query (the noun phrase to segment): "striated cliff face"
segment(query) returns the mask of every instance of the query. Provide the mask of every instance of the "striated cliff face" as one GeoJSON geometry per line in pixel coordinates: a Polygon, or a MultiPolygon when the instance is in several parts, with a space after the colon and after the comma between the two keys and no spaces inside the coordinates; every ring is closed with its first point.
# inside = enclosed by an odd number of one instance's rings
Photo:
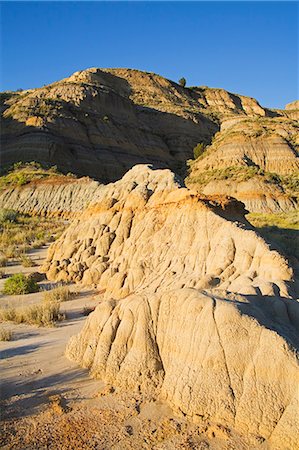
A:
{"type": "Polygon", "coordinates": [[[165,399],[172,408],[199,423],[212,422],[226,429],[235,429],[253,442],[265,442],[277,450],[295,449],[298,442],[297,421],[299,371],[295,351],[299,345],[296,331],[299,325],[298,303],[290,296],[295,292],[293,273],[286,260],[251,229],[244,219],[244,211],[240,203],[219,197],[207,198],[185,188],[177,177],[168,170],[154,170],[147,166],[136,166],[119,181],[101,188],[96,204],[91,205],[79,218],[74,220],[58,241],[51,245],[44,269],[49,279],[68,280],[95,285],[104,292],[104,299],[89,317],[79,335],[72,337],[67,348],[67,356],[81,365],[90,369],[92,375],[121,388],[141,392],[145,397],[165,399]]]}
{"type": "Polygon", "coordinates": [[[58,179],[51,177],[49,179],[32,182],[27,185],[7,188],[0,190],[0,208],[13,209],[23,214],[28,214],[32,216],[59,217],[67,219],[79,216],[86,207],[92,202],[96,202],[101,188],[101,184],[86,177],[76,180],[72,179],[70,180],[66,177],[61,177],[58,179]]]}
{"type": "Polygon", "coordinates": [[[219,129],[220,123],[229,117],[252,117],[280,115],[263,108],[254,99],[229,93],[222,89],[197,88],[187,89],[156,74],[127,69],[88,69],[74,74],[70,77],[44,87],[16,93],[5,93],[1,94],[3,118],[2,122],[1,165],[5,166],[20,161],[37,161],[44,164],[54,164],[65,173],[69,171],[84,176],[88,175],[102,182],[113,181],[120,178],[129,169],[137,163],[153,163],[162,167],[168,167],[176,171],[183,171],[186,160],[192,156],[194,147],[199,141],[209,143],[212,137],[219,129]]]}
{"type": "Polygon", "coordinates": [[[237,119],[224,121],[221,127],[221,131],[216,134],[211,145],[207,147],[199,158],[190,162],[190,172],[186,182],[193,188],[206,194],[219,194],[230,195],[245,203],[246,209],[256,212],[274,212],[287,211],[297,207],[297,200],[299,189],[294,181],[298,178],[299,170],[298,150],[299,146],[299,126],[297,121],[286,117],[281,118],[237,119]]]}

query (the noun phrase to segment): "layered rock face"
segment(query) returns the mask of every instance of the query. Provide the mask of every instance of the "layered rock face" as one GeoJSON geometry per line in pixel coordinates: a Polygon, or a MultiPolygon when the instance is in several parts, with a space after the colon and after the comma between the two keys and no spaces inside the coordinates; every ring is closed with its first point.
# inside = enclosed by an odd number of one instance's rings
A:
{"type": "Polygon", "coordinates": [[[45,181],[32,182],[24,186],[8,188],[0,191],[0,208],[13,209],[23,214],[28,214],[32,216],[57,217],[68,219],[73,218],[80,215],[85,208],[92,202],[96,201],[101,188],[101,184],[87,177],[76,180],[72,179],[70,180],[66,177],[60,177],[58,180],[52,177],[45,181]]]}
{"type": "MultiPolygon", "coordinates": [[[[174,107],[168,108],[154,108],[142,95],[139,103],[132,93],[132,87],[126,79],[109,72],[98,69],[90,69],[85,71],[75,73],[71,77],[42,88],[4,97],[1,154],[1,162],[3,166],[20,161],[37,161],[43,164],[57,165],[60,171],[65,173],[70,171],[81,176],[90,176],[102,182],[113,181],[120,178],[129,169],[137,163],[150,163],[178,170],[192,154],[193,147],[201,140],[208,141],[220,126],[200,112],[200,107],[194,108],[192,99],[183,91],[172,95],[174,107]]],[[[156,95],[160,95],[165,84],[172,85],[161,77],[156,76],[157,82],[156,95]]],[[[144,77],[146,83],[150,84],[152,76],[136,72],[135,77],[144,77]]]]}
{"type": "Polygon", "coordinates": [[[102,182],[116,181],[131,167],[139,163],[152,163],[161,167],[168,167],[176,171],[183,171],[186,160],[193,156],[193,149],[198,142],[210,142],[212,137],[219,129],[219,124],[229,117],[261,117],[281,114],[261,107],[255,99],[229,93],[222,89],[210,89],[206,87],[187,89],[156,74],[127,69],[88,69],[74,74],[70,77],[47,86],[18,93],[2,93],[2,116],[1,165],[5,166],[20,161],[36,161],[44,164],[57,165],[62,173],[72,172],[81,176],[90,176],[102,182]]]}
{"type": "Polygon", "coordinates": [[[291,296],[294,290],[292,270],[282,256],[273,250],[252,230],[248,229],[241,204],[221,197],[207,198],[185,188],[170,170],[154,170],[147,166],[136,166],[118,182],[102,187],[97,203],[89,207],[78,220],[74,220],[59,240],[50,247],[45,268],[48,278],[56,280],[72,280],[95,285],[104,292],[105,298],[87,320],[80,334],[71,339],[67,348],[68,357],[89,368],[93,375],[122,388],[140,392],[147,397],[164,399],[177,411],[196,421],[212,422],[226,429],[234,429],[250,438],[253,443],[266,441],[277,450],[295,449],[299,437],[296,430],[299,371],[294,349],[298,348],[299,305],[291,296]]]}
{"type": "Polygon", "coordinates": [[[50,247],[45,268],[49,279],[81,281],[85,284],[95,284],[106,291],[106,297],[124,297],[133,292],[149,291],[154,292],[158,289],[190,287],[203,288],[214,286],[236,292],[255,294],[260,291],[267,296],[276,292],[286,296],[288,291],[286,282],[292,279],[292,272],[285,261],[277,252],[271,251],[265,242],[252,231],[242,226],[244,212],[239,204],[222,200],[226,206],[221,206],[221,199],[209,200],[183,187],[170,171],[152,169],[146,166],[136,166],[118,182],[103,187],[98,198],[98,203],[88,208],[78,221],[73,221],[62,237],[50,247]]]}
{"type": "Polygon", "coordinates": [[[299,189],[295,187],[294,183],[290,184],[290,180],[298,178],[299,168],[298,148],[299,144],[298,122],[289,118],[246,119],[230,120],[223,122],[221,130],[215,137],[212,143],[200,157],[191,163],[187,184],[200,192],[211,195],[220,193],[233,196],[244,203],[248,210],[254,212],[285,212],[298,207],[299,189]]]}

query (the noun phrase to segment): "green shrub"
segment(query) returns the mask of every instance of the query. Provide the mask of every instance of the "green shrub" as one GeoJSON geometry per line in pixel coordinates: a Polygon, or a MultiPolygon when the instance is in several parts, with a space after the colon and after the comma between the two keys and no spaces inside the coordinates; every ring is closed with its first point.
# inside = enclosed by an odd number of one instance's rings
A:
{"type": "Polygon", "coordinates": [[[39,287],[35,281],[29,278],[28,278],[23,274],[19,273],[12,276],[5,281],[3,290],[3,294],[10,295],[20,295],[37,292],[39,291],[39,287]]]}
{"type": "Polygon", "coordinates": [[[16,222],[17,220],[18,214],[15,210],[11,209],[7,209],[3,208],[4,209],[0,209],[0,223],[11,222],[16,222]]]}
{"type": "Polygon", "coordinates": [[[179,84],[183,87],[187,86],[186,85],[186,79],[183,77],[179,79],[179,84]]]}

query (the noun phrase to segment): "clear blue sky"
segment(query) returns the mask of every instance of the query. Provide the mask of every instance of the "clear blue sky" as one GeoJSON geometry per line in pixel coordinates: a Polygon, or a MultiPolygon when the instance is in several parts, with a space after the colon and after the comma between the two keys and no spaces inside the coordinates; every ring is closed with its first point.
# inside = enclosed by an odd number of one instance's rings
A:
{"type": "Polygon", "coordinates": [[[187,85],[205,85],[213,87],[222,87],[228,90],[257,98],[263,106],[282,107],[287,103],[298,98],[298,2],[223,2],[2,2],[1,31],[1,90],[38,87],[68,76],[75,71],[91,67],[126,67],[155,72],[176,81],[183,76],[187,79],[187,85]]]}

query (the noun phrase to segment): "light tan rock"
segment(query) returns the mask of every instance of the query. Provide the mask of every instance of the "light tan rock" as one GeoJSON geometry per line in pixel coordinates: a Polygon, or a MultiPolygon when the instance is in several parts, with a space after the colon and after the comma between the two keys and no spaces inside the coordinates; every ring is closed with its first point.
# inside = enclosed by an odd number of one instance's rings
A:
{"type": "Polygon", "coordinates": [[[180,289],[163,293],[132,295],[121,301],[106,301],[100,304],[87,320],[80,334],[71,338],[67,348],[67,357],[90,369],[92,375],[131,391],[140,391],[163,398],[175,409],[196,421],[200,418],[210,420],[229,429],[233,428],[247,436],[251,435],[264,439],[271,448],[278,450],[296,450],[299,437],[298,395],[299,371],[295,353],[290,345],[281,336],[281,326],[288,330],[288,341],[295,345],[299,344],[294,331],[299,319],[292,321],[289,316],[291,300],[255,297],[250,299],[240,295],[203,293],[195,289],[180,289]]]}
{"type": "Polygon", "coordinates": [[[100,289],[104,289],[106,298],[122,298],[133,292],[149,292],[186,287],[202,288],[208,286],[213,286],[230,291],[255,294],[266,283],[275,291],[287,294],[294,275],[283,256],[273,250],[249,227],[244,218],[245,212],[240,204],[219,198],[209,199],[199,195],[183,187],[170,170],[154,170],[147,166],[136,166],[119,181],[101,188],[98,197],[98,203],[90,207],[81,215],[81,219],[74,221],[59,240],[51,245],[44,269],[50,279],[63,278],[72,282],[79,274],[85,284],[97,284],[100,289]],[[79,261],[82,265],[80,271],[76,270],[79,261]],[[56,270],[63,269],[63,276],[56,270]]]}

